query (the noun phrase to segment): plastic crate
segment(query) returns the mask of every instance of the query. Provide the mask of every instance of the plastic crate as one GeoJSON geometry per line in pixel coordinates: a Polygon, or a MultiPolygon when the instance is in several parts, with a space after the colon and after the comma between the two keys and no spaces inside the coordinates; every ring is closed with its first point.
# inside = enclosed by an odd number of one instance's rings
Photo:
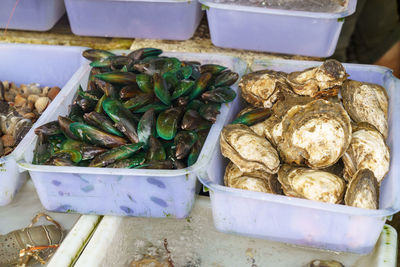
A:
{"type": "Polygon", "coordinates": [[[299,55],[319,57],[329,57],[334,53],[338,39],[345,17],[354,13],[357,0],[349,0],[347,8],[343,11],[338,13],[329,13],[286,10],[221,3],[217,3],[213,0],[199,0],[203,5],[207,6],[207,15],[210,31],[212,43],[216,46],[231,48],[299,55]]]}
{"type": "Polygon", "coordinates": [[[192,37],[201,19],[203,13],[197,0],[159,0],[155,1],[143,0],[65,0],[66,7],[72,31],[72,32],[77,35],[115,37],[160,39],[179,40],[185,40],[192,37]]]}
{"type": "MultiPolygon", "coordinates": [[[[391,152],[391,159],[390,170],[380,187],[380,208],[376,210],[363,209],[349,206],[326,203],[279,195],[248,191],[223,186],[224,174],[228,160],[221,155],[219,145],[214,153],[207,170],[199,173],[199,179],[210,191],[215,226],[219,231],[244,235],[300,245],[332,250],[365,254],[370,252],[375,245],[387,218],[397,212],[400,208],[400,172],[400,147],[399,136],[400,122],[398,118],[400,114],[399,100],[400,80],[394,77],[388,68],[369,65],[344,64],[350,79],[380,84],[386,88],[389,96],[389,135],[387,142],[391,152]]],[[[254,71],[265,69],[288,72],[297,71],[322,64],[323,62],[286,60],[271,60],[267,61],[256,61],[251,68],[254,71]]],[[[231,121],[241,108],[240,104],[236,102],[228,121],[231,121]]]]}

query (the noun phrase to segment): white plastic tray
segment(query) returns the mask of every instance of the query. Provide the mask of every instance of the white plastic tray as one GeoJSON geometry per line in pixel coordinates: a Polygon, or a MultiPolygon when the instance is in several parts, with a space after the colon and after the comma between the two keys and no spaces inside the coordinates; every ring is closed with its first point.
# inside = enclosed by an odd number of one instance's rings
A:
{"type": "MultiPolygon", "coordinates": [[[[69,79],[77,72],[74,76],[76,80],[86,61],[80,54],[86,49],[82,47],[53,46],[47,45],[15,44],[0,44],[0,82],[5,80],[14,82],[18,84],[38,83],[42,86],[57,86],[61,88],[66,87],[69,79]]],[[[26,179],[28,172],[20,173],[17,166],[16,161],[21,159],[29,142],[35,137],[34,131],[35,125],[41,125],[46,118],[47,114],[52,113],[59,107],[57,103],[62,97],[66,90],[63,89],[56,98],[48,107],[35,124],[12,153],[4,157],[0,157],[0,206],[8,205],[20,187],[26,179]]]]}
{"type": "Polygon", "coordinates": [[[270,241],[226,234],[216,231],[212,223],[212,215],[210,201],[207,197],[198,197],[190,216],[185,220],[169,219],[135,218],[105,216],[97,228],[91,240],[74,266],[79,267],[95,266],[102,267],[112,266],[116,267],[129,266],[136,252],[135,241],[140,240],[148,241],[163,248],[162,244],[165,237],[168,242],[168,246],[175,266],[207,267],[211,266],[226,267],[258,266],[285,267],[304,266],[314,259],[335,260],[342,262],[346,267],[396,267],[397,234],[395,229],[386,224],[372,253],[363,256],[347,253],[338,253],[301,247],[270,241]]]}
{"type": "MultiPolygon", "coordinates": [[[[0,235],[6,234],[12,231],[24,228],[28,226],[35,215],[41,212],[48,214],[60,224],[64,230],[68,231],[68,233],[57,252],[57,267],[68,267],[72,261],[85,243],[87,242],[88,238],[100,219],[100,216],[91,215],[67,214],[48,212],[43,208],[37,195],[33,184],[31,180],[28,180],[22,188],[19,194],[14,199],[10,205],[4,207],[0,207],[0,235]],[[69,257],[62,257],[67,254],[69,257]],[[65,253],[66,249],[69,253],[65,253]]],[[[37,225],[46,224],[51,224],[42,218],[37,225]]],[[[38,263],[36,266],[40,266],[38,263]]]]}
{"type": "MultiPolygon", "coordinates": [[[[197,179],[195,173],[198,169],[205,168],[209,162],[220,132],[228,117],[233,103],[223,104],[215,124],[211,128],[198,159],[195,164],[187,168],[176,170],[119,169],[107,168],[72,167],[44,166],[30,164],[37,138],[32,139],[27,145],[27,150],[25,154],[25,162],[19,164],[22,168],[28,170],[33,180],[39,196],[46,209],[61,212],[74,212],[88,214],[157,217],[163,217],[174,216],[179,218],[186,217],[192,208],[195,197],[197,179]]],[[[174,56],[181,60],[193,60],[208,63],[220,64],[227,67],[241,75],[247,70],[247,64],[238,58],[213,54],[171,53],[164,53],[168,56],[174,56]]],[[[58,115],[64,115],[68,114],[68,108],[75,96],[79,84],[86,88],[90,67],[85,69],[85,75],[75,78],[66,88],[66,97],[60,101],[57,109],[49,115],[43,123],[58,119],[58,115]]],[[[237,92],[237,84],[231,87],[237,92]]],[[[238,96],[235,101],[240,101],[238,96]]]]}
{"type": "MultiPolygon", "coordinates": [[[[318,248],[359,253],[369,253],[375,245],[387,217],[392,215],[400,209],[400,144],[399,140],[400,126],[400,93],[400,80],[394,77],[388,68],[369,65],[344,64],[350,79],[375,83],[382,85],[386,88],[389,96],[389,134],[387,143],[391,151],[391,158],[390,171],[382,183],[380,190],[380,208],[376,210],[362,209],[349,206],[332,204],[278,195],[236,189],[223,186],[223,179],[227,160],[221,155],[219,144],[214,153],[207,170],[199,173],[199,179],[209,189],[213,208],[214,222],[217,229],[223,232],[239,234],[318,248]]],[[[270,60],[268,61],[257,61],[251,66],[252,71],[263,69],[290,72],[319,65],[323,62],[286,60],[270,60]]],[[[234,106],[230,115],[232,120],[242,107],[238,104],[234,106]]]]}

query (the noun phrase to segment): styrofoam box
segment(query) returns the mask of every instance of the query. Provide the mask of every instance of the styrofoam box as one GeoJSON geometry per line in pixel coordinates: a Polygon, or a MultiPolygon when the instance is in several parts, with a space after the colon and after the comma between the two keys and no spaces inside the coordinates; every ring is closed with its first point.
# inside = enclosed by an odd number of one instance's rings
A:
{"type": "Polygon", "coordinates": [[[181,40],[191,39],[200,21],[203,13],[197,0],[65,0],[66,7],[72,31],[72,32],[77,35],[116,37],[181,40]]]}
{"type": "MultiPolygon", "coordinates": [[[[233,104],[229,103],[221,106],[221,113],[217,118],[216,123],[212,126],[196,163],[189,167],[177,170],[125,169],[78,167],[65,167],[34,165],[30,164],[37,138],[32,139],[25,154],[26,163],[18,164],[24,169],[28,169],[42,203],[47,210],[62,212],[75,212],[87,214],[157,217],[165,217],[174,216],[178,218],[186,217],[192,208],[195,197],[196,179],[196,171],[207,166],[211,158],[211,153],[216,145],[219,134],[229,115],[233,104]]],[[[202,62],[219,64],[227,67],[241,76],[247,69],[247,63],[237,58],[213,54],[165,53],[164,55],[177,57],[182,60],[193,60],[202,62]]],[[[68,94],[59,105],[58,109],[49,116],[45,122],[56,120],[59,115],[67,115],[69,106],[75,97],[79,84],[86,88],[90,69],[89,66],[86,70],[86,75],[76,80],[67,88],[68,94]]],[[[237,84],[231,87],[237,92],[237,84]]]]}
{"type": "MultiPolygon", "coordinates": [[[[23,84],[38,83],[42,86],[57,86],[61,88],[66,85],[68,80],[73,76],[86,61],[81,55],[85,47],[72,47],[41,45],[13,44],[0,44],[0,81],[7,81],[14,82],[18,85],[23,84]]],[[[7,205],[12,199],[20,187],[25,181],[28,175],[28,172],[20,173],[16,161],[21,159],[28,144],[35,136],[34,132],[35,125],[41,125],[48,113],[52,113],[57,107],[57,100],[61,98],[65,91],[62,89],[58,96],[49,106],[11,154],[4,157],[0,157],[0,206],[7,205]]]]}
{"type": "Polygon", "coordinates": [[[324,13],[286,10],[219,3],[214,0],[199,0],[202,4],[207,6],[207,15],[210,31],[212,43],[216,46],[231,48],[280,53],[319,57],[326,57],[330,56],[334,53],[338,39],[344,20],[343,18],[352,14],[355,10],[357,0],[349,0],[347,7],[344,11],[337,13],[324,13]]]}
{"type": "MultiPolygon", "coordinates": [[[[350,79],[380,84],[386,88],[389,96],[389,135],[387,142],[391,152],[391,158],[390,171],[383,181],[380,188],[380,208],[376,210],[363,209],[349,206],[332,204],[285,196],[241,190],[223,186],[223,179],[227,160],[221,155],[219,145],[214,153],[207,170],[199,174],[200,181],[209,188],[213,207],[214,223],[218,230],[228,233],[234,233],[284,242],[338,251],[344,251],[364,254],[371,251],[377,240],[387,217],[392,215],[400,209],[400,166],[399,162],[400,144],[399,140],[400,122],[400,93],[400,81],[392,75],[391,70],[381,67],[370,65],[344,64],[350,79]]],[[[268,61],[256,61],[251,68],[254,71],[264,69],[288,72],[297,71],[322,64],[322,62],[309,61],[272,60],[268,61]]],[[[240,109],[240,105],[236,102],[228,121],[230,121],[240,109]]]]}
{"type": "Polygon", "coordinates": [[[0,3],[0,28],[6,28],[8,23],[8,29],[44,31],[50,30],[62,16],[65,12],[64,0],[22,0],[18,1],[14,0],[2,0],[0,3]]]}
{"type": "MultiPolygon", "coordinates": [[[[336,260],[348,267],[396,267],[397,234],[395,229],[386,224],[372,253],[364,255],[345,253],[338,253],[289,245],[271,241],[221,233],[216,231],[212,223],[212,213],[209,197],[198,197],[188,220],[167,219],[159,220],[152,218],[136,218],[105,216],[99,225],[90,241],[74,266],[79,267],[93,266],[104,267],[112,266],[117,267],[129,266],[132,261],[144,252],[143,245],[149,242],[165,251],[163,242],[166,238],[174,266],[208,267],[212,266],[227,267],[258,266],[281,267],[308,266],[311,261],[316,259],[325,260],[336,260]]],[[[50,263],[57,262],[55,256],[50,263]]],[[[147,251],[157,251],[148,249],[147,251]]]]}

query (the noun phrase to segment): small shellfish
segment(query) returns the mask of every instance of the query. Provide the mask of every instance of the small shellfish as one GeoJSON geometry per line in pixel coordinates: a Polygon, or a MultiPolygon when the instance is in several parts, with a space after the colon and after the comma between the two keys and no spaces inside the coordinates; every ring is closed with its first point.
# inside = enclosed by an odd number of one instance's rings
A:
{"type": "Polygon", "coordinates": [[[47,107],[51,101],[50,98],[46,97],[40,97],[36,100],[35,105],[35,107],[38,113],[41,114],[42,114],[47,107]]]}

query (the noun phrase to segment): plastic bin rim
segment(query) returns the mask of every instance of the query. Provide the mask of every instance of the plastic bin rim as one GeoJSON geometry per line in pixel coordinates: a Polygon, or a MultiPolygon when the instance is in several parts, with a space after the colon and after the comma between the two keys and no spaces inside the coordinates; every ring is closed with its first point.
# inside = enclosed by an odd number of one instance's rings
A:
{"type": "Polygon", "coordinates": [[[338,213],[342,213],[354,216],[384,217],[391,216],[400,211],[399,207],[396,209],[390,208],[374,210],[365,209],[349,206],[338,204],[334,204],[293,197],[290,197],[282,195],[278,195],[266,193],[249,191],[233,188],[228,187],[217,184],[201,175],[197,175],[199,181],[211,191],[215,191],[219,193],[224,193],[228,194],[233,197],[237,197],[262,201],[266,201],[276,203],[292,206],[296,206],[300,207],[320,210],[338,213]]]}
{"type": "Polygon", "coordinates": [[[294,10],[275,9],[271,8],[257,7],[236,5],[232,4],[220,3],[216,3],[212,0],[198,0],[202,5],[206,7],[205,9],[211,8],[222,9],[233,11],[250,12],[263,14],[280,15],[288,16],[307,17],[321,19],[326,19],[343,18],[348,16],[354,13],[357,1],[358,0],[349,0],[347,8],[344,11],[335,13],[321,12],[298,11],[294,10]]]}
{"type": "MultiPolygon", "coordinates": [[[[281,59],[273,58],[271,59],[254,59],[249,67],[250,71],[254,71],[253,68],[254,65],[265,65],[265,67],[268,67],[268,64],[271,63],[271,65],[296,65],[296,66],[300,65],[305,65],[305,67],[310,66],[316,66],[326,61],[310,60],[301,60],[281,59]]],[[[347,71],[347,67],[354,68],[372,70],[385,74],[391,75],[394,81],[400,81],[400,80],[391,74],[393,73],[393,70],[387,67],[376,65],[368,64],[346,63],[341,63],[347,71]]],[[[300,66],[298,67],[304,67],[300,66]]]]}
{"type": "Polygon", "coordinates": [[[189,4],[193,2],[197,2],[197,0],[92,0],[97,2],[101,1],[114,2],[143,2],[160,3],[185,3],[185,2],[189,3],[189,4]]]}

